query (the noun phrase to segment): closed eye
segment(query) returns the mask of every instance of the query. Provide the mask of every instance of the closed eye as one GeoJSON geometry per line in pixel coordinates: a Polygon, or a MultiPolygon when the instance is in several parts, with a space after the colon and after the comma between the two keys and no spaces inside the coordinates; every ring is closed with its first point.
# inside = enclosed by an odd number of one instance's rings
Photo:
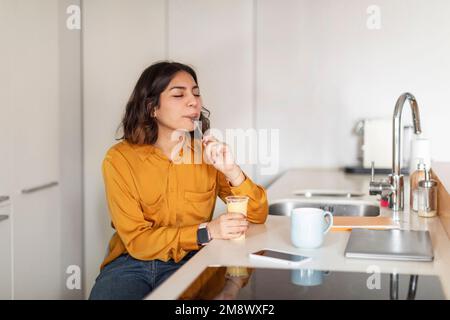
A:
{"type": "MultiPolygon", "coordinates": [[[[184,96],[185,95],[175,95],[172,97],[175,97],[180,98],[184,96]]],[[[199,94],[194,94],[194,96],[198,97],[202,96],[199,94]]]]}

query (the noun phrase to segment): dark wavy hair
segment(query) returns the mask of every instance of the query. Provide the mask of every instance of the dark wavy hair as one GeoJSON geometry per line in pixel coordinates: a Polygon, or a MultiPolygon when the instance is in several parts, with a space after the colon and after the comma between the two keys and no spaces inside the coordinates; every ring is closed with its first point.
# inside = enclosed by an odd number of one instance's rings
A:
{"type": "MultiPolygon", "coordinates": [[[[118,129],[123,129],[123,136],[116,140],[125,140],[130,143],[135,144],[153,144],[157,141],[158,133],[158,126],[155,118],[151,116],[156,109],[160,107],[160,94],[166,89],[170,82],[178,72],[184,71],[190,74],[198,86],[198,81],[195,71],[189,66],[181,63],[168,61],[162,61],[154,64],[143,71],[127,103],[125,113],[118,129]]],[[[210,116],[210,111],[203,106],[200,118],[203,134],[210,128],[209,114],[210,116]]]]}

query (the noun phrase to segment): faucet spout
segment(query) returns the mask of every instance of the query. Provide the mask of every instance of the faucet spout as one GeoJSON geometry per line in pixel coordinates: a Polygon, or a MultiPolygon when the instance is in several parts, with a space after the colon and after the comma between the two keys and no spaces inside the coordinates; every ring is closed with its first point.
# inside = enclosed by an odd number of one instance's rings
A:
{"type": "Polygon", "coordinates": [[[413,119],[413,123],[414,129],[415,134],[421,134],[421,127],[419,111],[418,105],[416,100],[414,96],[410,93],[403,93],[398,99],[395,106],[393,118],[393,162],[392,171],[393,175],[400,176],[401,174],[401,138],[402,124],[401,117],[404,103],[405,103],[407,99],[411,107],[413,119]]]}
{"type": "MultiPolygon", "coordinates": [[[[372,169],[372,178],[369,185],[369,194],[373,195],[380,194],[387,194],[389,197],[389,207],[395,212],[404,210],[404,178],[401,172],[401,134],[403,129],[401,119],[404,103],[408,100],[411,107],[413,119],[414,130],[415,134],[421,134],[421,125],[418,105],[414,96],[409,93],[403,93],[398,99],[395,106],[393,118],[393,143],[392,172],[388,177],[388,181],[374,181],[374,169],[372,169]]],[[[374,164],[372,164],[372,168],[374,168],[374,164]]]]}

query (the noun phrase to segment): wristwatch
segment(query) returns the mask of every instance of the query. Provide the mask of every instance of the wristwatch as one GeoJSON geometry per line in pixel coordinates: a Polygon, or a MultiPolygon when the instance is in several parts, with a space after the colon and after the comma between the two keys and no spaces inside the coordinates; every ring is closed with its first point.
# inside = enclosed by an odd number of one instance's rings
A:
{"type": "Polygon", "coordinates": [[[207,223],[201,223],[197,231],[197,240],[198,244],[203,246],[210,242],[211,239],[207,228],[207,223]]]}

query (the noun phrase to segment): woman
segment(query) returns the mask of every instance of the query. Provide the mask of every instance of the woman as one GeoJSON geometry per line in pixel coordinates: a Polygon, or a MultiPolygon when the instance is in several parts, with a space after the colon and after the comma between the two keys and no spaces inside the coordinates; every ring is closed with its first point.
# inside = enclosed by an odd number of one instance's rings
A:
{"type": "Polygon", "coordinates": [[[126,107],[126,111],[121,124],[124,134],[120,142],[108,150],[102,168],[109,211],[115,233],[109,243],[109,251],[102,264],[100,273],[91,292],[90,299],[142,299],[158,286],[212,239],[236,239],[248,229],[248,222],[264,223],[269,212],[265,190],[251,181],[233,161],[228,146],[207,135],[189,142],[181,132],[192,136],[196,129],[195,123],[200,122],[202,134],[209,128],[208,111],[203,108],[196,73],[189,66],[173,62],[159,62],[146,69],[139,79],[126,107]],[[229,195],[244,195],[249,197],[247,217],[237,213],[225,213],[211,221],[217,195],[223,200],[229,195]],[[202,163],[176,162],[176,158],[194,155],[200,144],[202,163]],[[189,147],[180,149],[180,145],[189,147]]]}

